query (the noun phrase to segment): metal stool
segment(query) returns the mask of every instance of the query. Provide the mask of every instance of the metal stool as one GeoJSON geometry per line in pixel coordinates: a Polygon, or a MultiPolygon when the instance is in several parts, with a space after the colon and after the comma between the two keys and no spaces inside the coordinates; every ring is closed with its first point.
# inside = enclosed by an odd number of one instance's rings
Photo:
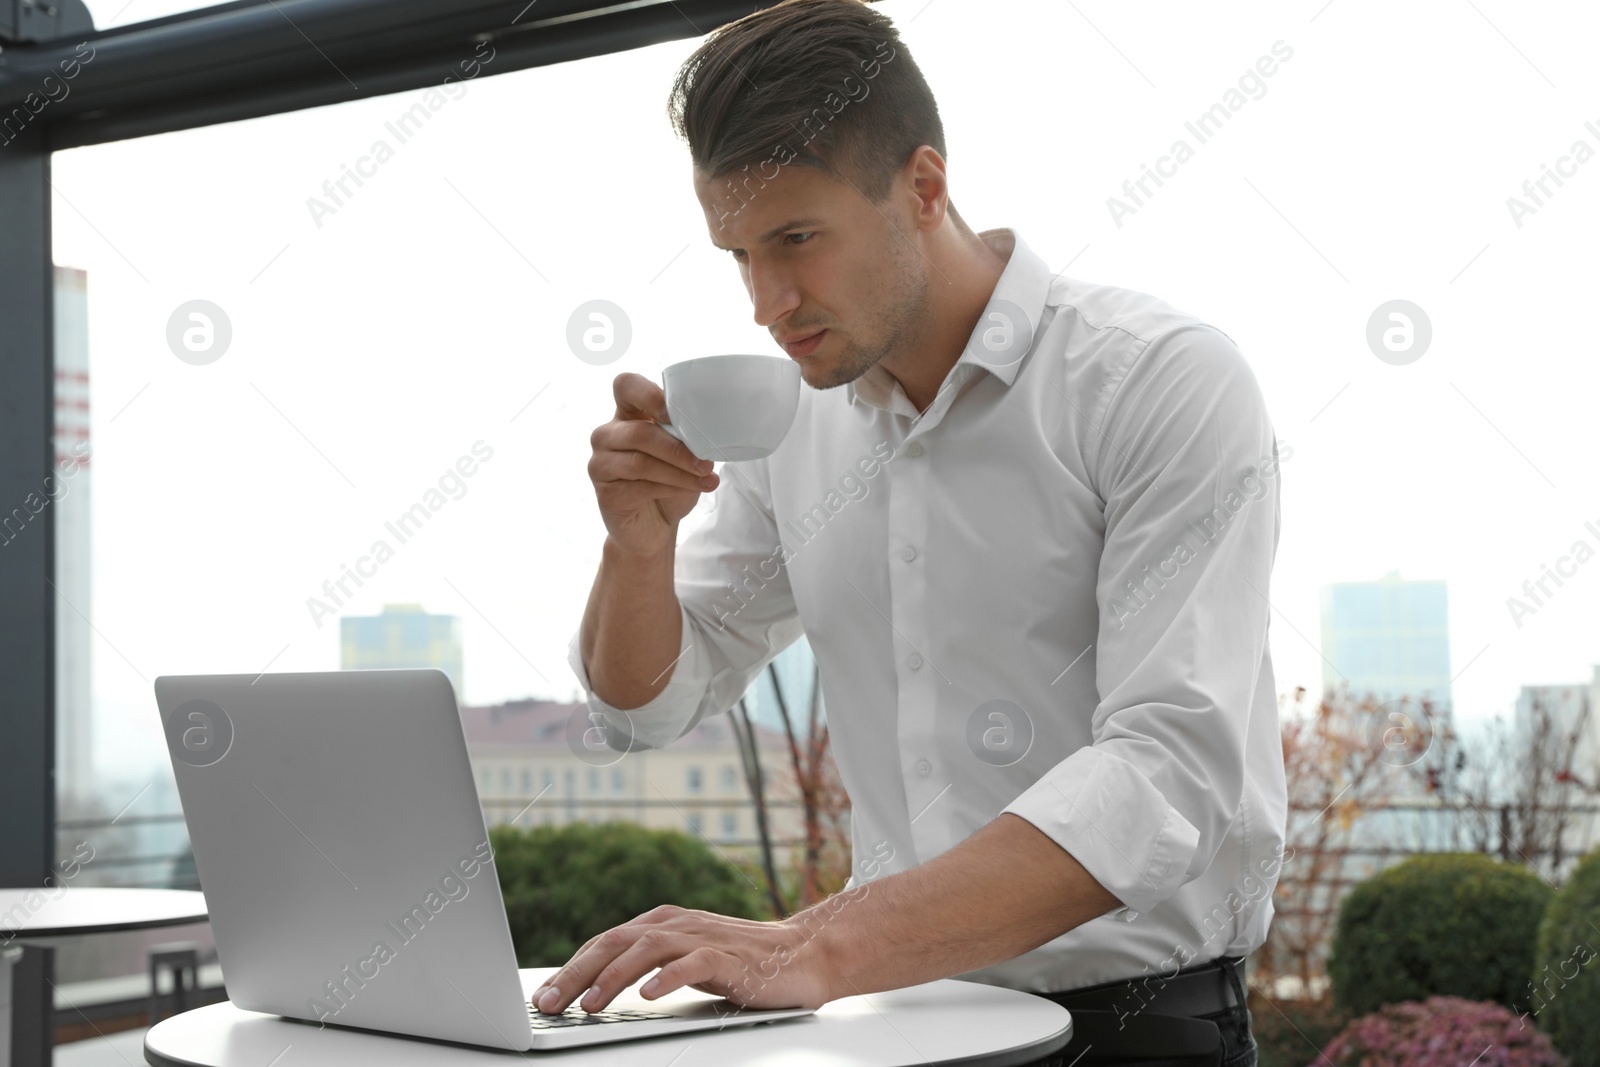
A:
{"type": "Polygon", "coordinates": [[[163,996],[159,990],[159,974],[163,967],[170,969],[173,977],[173,989],[171,995],[175,1006],[174,1015],[189,1010],[189,994],[199,992],[199,945],[191,940],[153,944],[148,950],[150,989],[148,1005],[148,1025],[154,1026],[162,1017],[159,1013],[163,996]]]}

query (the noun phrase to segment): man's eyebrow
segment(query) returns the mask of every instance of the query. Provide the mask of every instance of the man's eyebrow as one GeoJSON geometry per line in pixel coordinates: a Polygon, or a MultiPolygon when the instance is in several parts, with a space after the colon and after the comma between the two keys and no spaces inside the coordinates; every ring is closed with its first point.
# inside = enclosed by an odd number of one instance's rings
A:
{"type": "MultiPolygon", "coordinates": [[[[823,225],[823,220],[812,218],[803,218],[789,221],[768,231],[758,239],[758,243],[766,243],[790,230],[806,227],[815,227],[823,225]]],[[[713,237],[712,243],[716,248],[726,251],[733,250],[716,242],[713,237]]]]}

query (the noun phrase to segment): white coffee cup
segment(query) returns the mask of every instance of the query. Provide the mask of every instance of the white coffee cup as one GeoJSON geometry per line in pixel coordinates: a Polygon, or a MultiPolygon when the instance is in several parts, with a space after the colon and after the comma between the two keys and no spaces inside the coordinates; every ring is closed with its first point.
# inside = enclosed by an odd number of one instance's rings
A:
{"type": "Polygon", "coordinates": [[[669,421],[657,425],[687,445],[698,458],[719,462],[752,460],[770,456],[786,435],[796,415],[801,377],[799,365],[791,359],[761,355],[731,354],[700,357],[670,365],[661,373],[669,421]]]}

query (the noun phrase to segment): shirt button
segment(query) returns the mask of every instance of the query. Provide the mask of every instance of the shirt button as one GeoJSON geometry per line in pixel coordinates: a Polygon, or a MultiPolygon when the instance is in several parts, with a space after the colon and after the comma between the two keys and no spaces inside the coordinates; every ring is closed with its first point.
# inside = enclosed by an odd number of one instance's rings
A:
{"type": "Polygon", "coordinates": [[[915,765],[916,770],[919,775],[926,776],[931,773],[931,763],[925,759],[920,759],[915,765]]]}
{"type": "Polygon", "coordinates": [[[906,546],[901,551],[901,555],[902,559],[909,562],[915,559],[916,555],[916,550],[910,546],[906,546]]]}
{"type": "Polygon", "coordinates": [[[909,656],[908,661],[909,666],[914,670],[920,669],[923,663],[923,658],[918,653],[914,653],[909,656]]]}
{"type": "Polygon", "coordinates": [[[924,450],[920,442],[912,442],[907,449],[907,454],[913,458],[921,456],[924,450]]]}

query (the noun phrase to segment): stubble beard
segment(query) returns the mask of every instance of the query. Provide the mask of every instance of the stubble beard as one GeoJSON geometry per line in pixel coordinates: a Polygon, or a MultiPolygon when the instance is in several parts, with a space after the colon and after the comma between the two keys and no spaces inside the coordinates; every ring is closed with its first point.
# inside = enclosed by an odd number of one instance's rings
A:
{"type": "Polygon", "coordinates": [[[901,238],[893,263],[894,279],[888,288],[886,300],[872,316],[868,336],[863,340],[848,338],[831,371],[822,382],[807,382],[817,389],[833,388],[855,381],[886,357],[901,354],[908,350],[927,322],[929,302],[929,286],[925,261],[901,238]]]}

